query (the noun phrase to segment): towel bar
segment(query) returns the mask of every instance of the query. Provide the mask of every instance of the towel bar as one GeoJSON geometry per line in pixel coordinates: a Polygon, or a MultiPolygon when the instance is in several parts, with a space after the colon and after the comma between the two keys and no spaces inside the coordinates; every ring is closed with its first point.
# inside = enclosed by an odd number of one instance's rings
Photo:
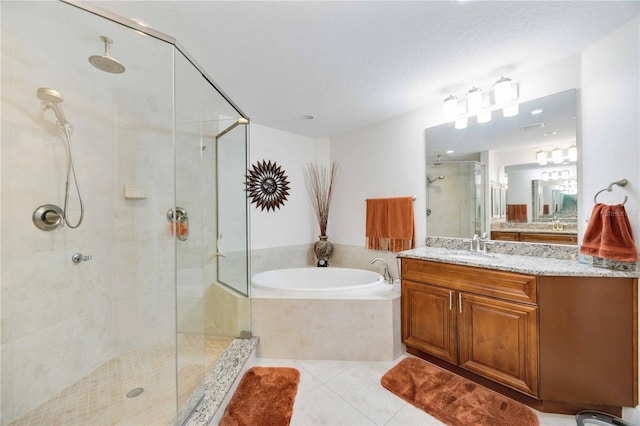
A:
{"type": "MultiPolygon", "coordinates": [[[[622,179],[611,183],[608,187],[601,190],[596,193],[594,197],[594,203],[598,204],[597,199],[597,198],[599,194],[605,191],[610,192],[613,190],[613,186],[616,185],[622,187],[626,186],[628,184],[628,180],[626,179],[622,179]]],[[[625,198],[621,204],[624,205],[628,198],[625,194],[625,198]]]]}

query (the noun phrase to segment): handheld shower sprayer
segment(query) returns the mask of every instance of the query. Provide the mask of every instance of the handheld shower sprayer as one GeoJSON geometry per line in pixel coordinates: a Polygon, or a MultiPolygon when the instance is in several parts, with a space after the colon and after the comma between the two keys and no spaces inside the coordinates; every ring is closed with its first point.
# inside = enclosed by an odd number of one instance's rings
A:
{"type": "Polygon", "coordinates": [[[83,220],[84,208],[74,165],[70,134],[72,129],[70,123],[66,120],[64,112],[61,105],[63,98],[59,92],[50,88],[38,88],[36,94],[37,98],[41,100],[41,106],[43,110],[52,110],[57,118],[57,129],[64,133],[66,143],[67,159],[65,190],[63,210],[54,205],[49,204],[41,206],[34,211],[33,218],[34,223],[39,229],[50,231],[62,226],[65,224],[70,228],[74,229],[80,226],[83,220]],[[67,209],[69,202],[69,192],[71,180],[73,180],[78,198],[78,202],[80,210],[80,214],[76,224],[71,224],[68,219],[67,209]]]}
{"type": "Polygon", "coordinates": [[[432,179],[428,177],[427,178],[427,185],[430,185],[438,180],[446,178],[442,175],[441,175],[437,177],[432,179]]]}
{"type": "Polygon", "coordinates": [[[61,94],[57,91],[53,89],[47,88],[37,88],[37,97],[42,101],[41,106],[43,110],[52,110],[58,120],[58,125],[64,125],[69,124],[66,120],[61,104],[63,101],[61,94]]]}

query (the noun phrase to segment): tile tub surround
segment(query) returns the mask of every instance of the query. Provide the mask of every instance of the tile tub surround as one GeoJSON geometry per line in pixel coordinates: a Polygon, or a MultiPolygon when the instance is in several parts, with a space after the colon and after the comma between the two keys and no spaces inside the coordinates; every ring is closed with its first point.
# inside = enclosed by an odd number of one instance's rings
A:
{"type": "Polygon", "coordinates": [[[392,360],[404,352],[400,334],[400,293],[389,287],[384,295],[366,296],[362,295],[357,298],[344,299],[319,299],[291,298],[291,296],[261,297],[258,292],[254,291],[251,305],[254,334],[260,337],[257,353],[259,357],[277,358],[329,360],[392,360]]]}

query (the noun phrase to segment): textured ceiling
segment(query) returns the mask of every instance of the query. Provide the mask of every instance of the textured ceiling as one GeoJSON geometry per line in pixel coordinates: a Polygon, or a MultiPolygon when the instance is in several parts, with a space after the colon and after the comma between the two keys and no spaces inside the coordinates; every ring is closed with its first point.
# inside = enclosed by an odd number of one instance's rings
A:
{"type": "Polygon", "coordinates": [[[328,137],[370,125],[399,114],[441,101],[450,93],[462,94],[473,85],[488,86],[501,75],[511,75],[576,54],[639,14],[640,3],[636,1],[464,1],[320,1],[254,1],[90,1],[89,3],[125,17],[142,19],[157,30],[174,37],[244,112],[256,123],[311,137],[328,137]],[[305,120],[306,113],[316,115],[315,120],[305,120]]]}

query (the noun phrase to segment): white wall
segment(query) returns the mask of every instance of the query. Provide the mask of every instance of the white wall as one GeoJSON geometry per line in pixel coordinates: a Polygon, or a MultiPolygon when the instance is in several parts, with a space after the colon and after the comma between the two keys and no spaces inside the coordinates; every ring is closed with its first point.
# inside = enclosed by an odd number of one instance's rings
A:
{"type": "MultiPolygon", "coordinates": [[[[304,169],[308,163],[318,162],[327,165],[329,164],[329,140],[310,138],[266,127],[252,122],[250,132],[250,167],[263,160],[274,162],[284,170],[289,182],[289,194],[283,205],[273,210],[262,210],[252,203],[250,207],[251,239],[251,250],[257,250],[268,248],[308,244],[318,239],[319,230],[305,184],[304,169]]],[[[336,216],[331,210],[329,220],[329,228],[336,216]]],[[[339,176],[338,186],[342,184],[343,176],[339,176]]]]}
{"type": "Polygon", "coordinates": [[[639,81],[640,63],[639,20],[635,19],[584,51],[582,55],[582,137],[583,145],[587,149],[582,149],[580,161],[582,171],[580,176],[582,208],[580,213],[583,219],[580,224],[582,229],[586,226],[585,221],[590,216],[594,194],[601,189],[606,188],[611,182],[624,178],[629,179],[629,185],[623,189],[617,188],[610,194],[602,194],[598,201],[610,203],[620,203],[625,195],[629,197],[625,207],[637,240],[640,232],[640,216],[639,212],[640,192],[640,85],[639,81]]]}
{"type": "MultiPolygon", "coordinates": [[[[614,181],[624,178],[629,179],[629,185],[623,189],[617,188],[610,194],[605,193],[597,200],[609,203],[619,203],[624,195],[629,196],[625,207],[631,223],[637,246],[640,232],[640,216],[638,210],[640,199],[640,87],[639,83],[640,69],[640,19],[635,19],[584,51],[582,57],[582,141],[585,148],[581,150],[579,178],[581,186],[579,195],[582,200],[579,225],[583,232],[592,207],[594,194],[614,181]]],[[[640,407],[624,410],[624,418],[630,420],[634,424],[640,424],[640,407]]]]}

